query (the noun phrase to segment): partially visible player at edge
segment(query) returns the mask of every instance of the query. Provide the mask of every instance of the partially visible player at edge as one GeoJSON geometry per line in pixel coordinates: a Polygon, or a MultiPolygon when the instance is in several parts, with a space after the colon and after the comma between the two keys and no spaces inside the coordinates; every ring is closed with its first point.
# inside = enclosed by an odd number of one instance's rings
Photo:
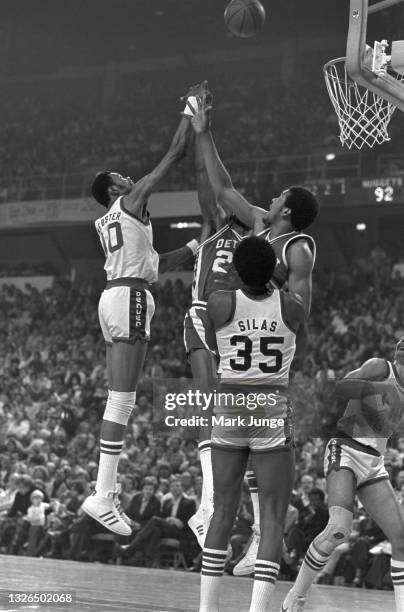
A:
{"type": "Polygon", "coordinates": [[[228,542],[239,504],[245,470],[250,456],[256,474],[261,505],[262,535],[256,560],[250,612],[261,612],[268,609],[279,570],[285,519],[294,477],[293,409],[287,395],[290,368],[296,348],[304,354],[305,344],[296,347],[296,333],[306,320],[301,297],[275,288],[269,283],[275,267],[276,258],[273,248],[263,238],[252,236],[241,241],[234,252],[234,266],[241,279],[241,289],[230,291],[217,291],[209,297],[207,309],[212,328],[215,332],[217,348],[220,358],[219,371],[220,377],[219,388],[223,403],[215,406],[216,421],[212,430],[212,456],[214,483],[214,511],[203,550],[200,597],[200,612],[219,612],[219,593],[226,557],[228,542]],[[255,406],[246,405],[240,409],[239,396],[251,399],[256,398],[255,406]]]}
{"type": "Polygon", "coordinates": [[[404,612],[404,511],[392,487],[384,462],[384,456],[389,438],[404,419],[404,336],[396,346],[393,363],[381,358],[371,358],[358,369],[347,374],[345,378],[337,383],[337,393],[349,401],[344,414],[338,425],[341,437],[329,440],[324,459],[324,468],[327,480],[329,522],[324,531],[316,537],[309,547],[294,585],[287,595],[280,612],[302,612],[305,606],[306,595],[317,573],[323,570],[336,547],[349,540],[352,527],[354,502],[356,494],[365,509],[385,534],[392,546],[391,573],[396,603],[396,612],[404,612]]]}
{"type": "MultiPolygon", "coordinates": [[[[207,300],[214,291],[239,287],[239,279],[232,262],[234,250],[248,230],[234,218],[228,219],[226,214],[216,202],[206,172],[200,149],[199,139],[195,140],[195,160],[199,201],[204,223],[210,230],[211,235],[199,246],[195,261],[192,291],[192,304],[185,317],[184,324],[184,344],[190,362],[193,378],[198,380],[200,385],[209,384],[216,377],[217,367],[216,358],[207,344],[207,300]]],[[[213,482],[210,439],[211,427],[201,427],[199,443],[199,452],[203,476],[201,503],[197,512],[188,522],[202,549],[209,521],[213,513],[213,482]]]]}
{"type": "MultiPolygon", "coordinates": [[[[233,185],[230,177],[217,152],[210,129],[210,94],[204,90],[198,101],[198,108],[191,120],[199,142],[210,183],[216,200],[228,214],[233,214],[244,224],[253,229],[255,233],[264,237],[275,250],[277,261],[272,281],[278,288],[285,287],[302,297],[307,320],[310,312],[312,289],[312,272],[315,260],[316,248],[313,238],[301,232],[313,223],[318,213],[319,207],[317,200],[311,192],[303,187],[293,186],[283,191],[277,198],[273,198],[268,211],[256,206],[251,205],[233,185]]],[[[259,543],[259,532],[260,514],[256,479],[253,470],[248,468],[247,477],[254,509],[254,518],[253,537],[248,552],[234,569],[236,575],[248,574],[252,572],[259,543]]]]}
{"type": "MultiPolygon", "coordinates": [[[[173,164],[182,157],[185,149],[189,122],[182,117],[167,153],[156,167],[151,172],[135,183],[132,179],[115,172],[102,172],[97,175],[92,185],[92,196],[109,211],[96,221],[95,225],[106,256],[105,270],[107,277],[107,285],[101,296],[99,304],[99,320],[106,344],[106,354],[108,385],[108,397],[101,428],[100,458],[95,492],[84,500],[82,507],[85,512],[113,532],[122,535],[130,535],[132,531],[128,517],[122,512],[117,495],[116,481],[118,464],[123,445],[124,432],[135,404],[137,383],[143,367],[150,333],[150,324],[154,311],[154,302],[148,287],[158,279],[159,256],[153,247],[153,234],[147,206],[149,196],[173,164]]],[[[193,241],[187,246],[172,253],[174,265],[196,251],[197,242],[193,241]]],[[[168,264],[166,255],[163,263],[168,264]]]]}

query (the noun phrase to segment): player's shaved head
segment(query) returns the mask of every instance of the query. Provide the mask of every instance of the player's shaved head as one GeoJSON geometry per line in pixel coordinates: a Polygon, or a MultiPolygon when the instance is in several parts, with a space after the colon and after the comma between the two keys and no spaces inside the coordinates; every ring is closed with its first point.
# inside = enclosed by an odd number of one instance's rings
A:
{"type": "Polygon", "coordinates": [[[313,193],[304,187],[298,186],[293,186],[288,189],[288,195],[285,204],[285,206],[291,210],[290,219],[292,227],[295,231],[300,231],[308,227],[313,223],[319,212],[319,204],[313,193]]]}
{"type": "Polygon", "coordinates": [[[108,189],[113,184],[113,180],[110,171],[102,171],[97,174],[92,184],[91,191],[92,195],[96,201],[104,207],[108,208],[110,201],[110,197],[108,189]]]}
{"type": "Polygon", "coordinates": [[[233,262],[236,270],[244,284],[250,287],[257,288],[265,287],[271,278],[276,264],[276,256],[274,251],[270,244],[262,238],[256,236],[252,236],[242,240],[236,248],[234,254],[233,262]]]}

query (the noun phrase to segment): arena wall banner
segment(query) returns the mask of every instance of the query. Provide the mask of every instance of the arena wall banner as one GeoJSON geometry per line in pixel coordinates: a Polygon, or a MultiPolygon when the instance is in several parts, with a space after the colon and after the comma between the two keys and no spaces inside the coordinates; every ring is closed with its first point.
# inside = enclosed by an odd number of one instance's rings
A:
{"type": "Polygon", "coordinates": [[[23,291],[25,290],[27,284],[31,285],[40,291],[42,291],[46,289],[50,289],[53,285],[54,280],[54,276],[46,275],[48,276],[34,276],[6,277],[0,278],[0,290],[6,285],[11,285],[23,291]]]}
{"type": "MultiPolygon", "coordinates": [[[[92,222],[103,213],[103,209],[90,198],[74,198],[70,199],[13,202],[0,205],[0,229],[6,229],[47,224],[83,224],[92,222]]],[[[152,194],[149,203],[149,208],[152,218],[156,218],[200,215],[196,191],[185,191],[183,192],[163,192],[152,194]]]]}

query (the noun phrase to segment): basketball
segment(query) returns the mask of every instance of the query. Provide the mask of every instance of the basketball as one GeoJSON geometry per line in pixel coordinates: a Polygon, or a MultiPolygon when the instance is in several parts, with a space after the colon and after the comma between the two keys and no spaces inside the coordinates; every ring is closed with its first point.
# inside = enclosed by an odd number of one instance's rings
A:
{"type": "Polygon", "coordinates": [[[229,31],[237,37],[246,38],[254,36],[263,26],[266,17],[265,10],[259,0],[231,0],[225,10],[224,17],[226,25],[229,31]]]}

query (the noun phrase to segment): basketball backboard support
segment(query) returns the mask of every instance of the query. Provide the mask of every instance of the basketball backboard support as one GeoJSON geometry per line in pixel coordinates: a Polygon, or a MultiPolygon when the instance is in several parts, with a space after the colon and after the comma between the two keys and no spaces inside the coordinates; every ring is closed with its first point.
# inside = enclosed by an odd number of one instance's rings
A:
{"type": "Polygon", "coordinates": [[[349,77],[359,84],[383,98],[404,112],[404,84],[401,80],[390,74],[385,70],[374,72],[372,68],[372,61],[369,61],[369,48],[366,43],[367,25],[368,15],[400,3],[404,0],[383,0],[369,6],[369,0],[350,0],[349,28],[348,33],[346,56],[346,66],[349,77]]]}

